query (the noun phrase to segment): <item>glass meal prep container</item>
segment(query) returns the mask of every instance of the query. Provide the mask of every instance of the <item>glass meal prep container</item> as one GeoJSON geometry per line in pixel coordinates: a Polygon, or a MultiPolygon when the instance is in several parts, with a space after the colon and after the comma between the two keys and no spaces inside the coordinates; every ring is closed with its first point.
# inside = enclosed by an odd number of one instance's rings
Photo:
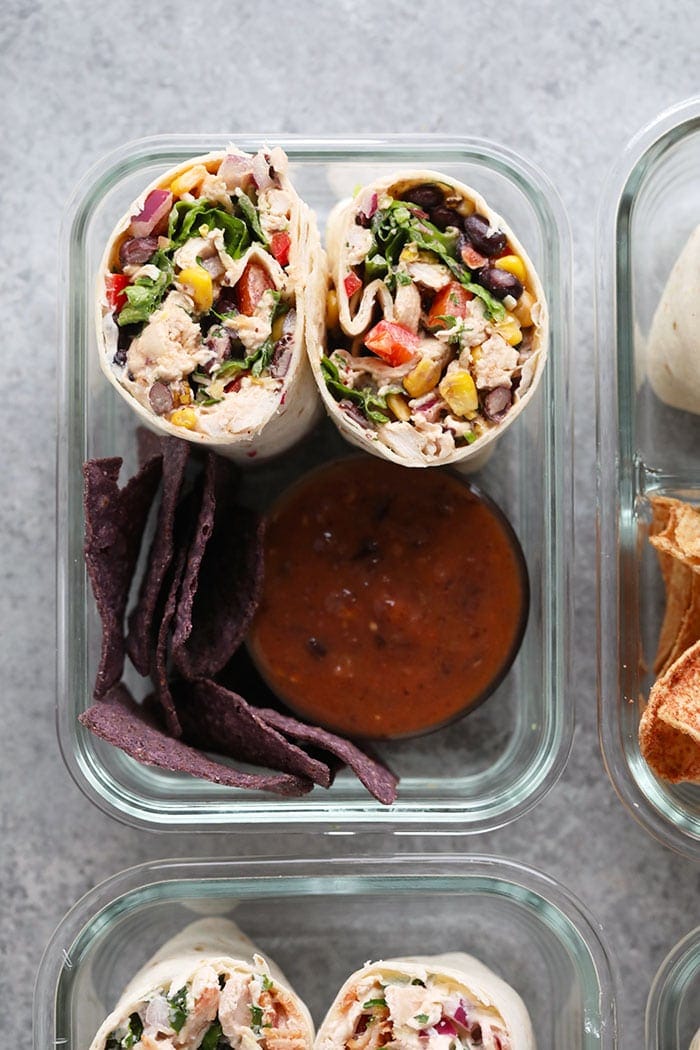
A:
{"type": "Polygon", "coordinates": [[[652,667],[664,606],[663,585],[655,551],[648,540],[651,493],[700,502],[700,416],[664,405],[651,388],[645,374],[645,343],[654,313],[671,269],[693,229],[700,223],[700,98],[671,109],[633,139],[610,177],[599,219],[598,386],[598,607],[599,732],[605,764],[615,789],[630,812],[660,841],[689,856],[700,859],[700,785],[667,783],[657,778],[641,756],[638,741],[638,723],[654,679],[652,667]]]}
{"type": "Polygon", "coordinates": [[[89,892],[64,918],[46,949],[35,987],[34,1046],[38,1050],[53,1046],[84,1050],[134,973],[161,944],[197,918],[228,916],[276,961],[310,1009],[317,1026],[346,978],[369,959],[460,950],[474,953],[518,991],[530,1013],[539,1050],[613,1050],[617,1046],[616,973],[599,928],[580,903],[552,879],[523,865],[500,858],[472,856],[401,856],[374,858],[156,861],[141,865],[116,875],[89,892]]]}
{"type": "MultiPolygon", "coordinates": [[[[531,596],[527,633],[512,670],[489,701],[462,722],[426,737],[377,748],[401,778],[398,802],[388,809],[375,802],[350,774],[340,773],[331,791],[317,789],[299,800],[233,790],[141,765],[80,727],[76,716],[89,705],[99,650],[99,621],[83,563],[82,463],[86,458],[119,455],[125,459],[123,478],[135,467],[135,416],[101,374],[94,337],[93,286],[104,243],[116,221],[152,178],[183,159],[226,146],[226,137],[157,137],[128,145],[100,162],[85,176],[69,204],[64,222],[57,494],[58,680],[57,725],[63,756],[76,782],[102,809],[134,825],[164,828],[223,829],[267,822],[303,825],[451,824],[457,830],[479,832],[505,824],[536,803],[557,779],[568,757],[573,727],[572,697],[567,689],[569,658],[572,482],[568,392],[571,250],[568,223],[557,194],[539,171],[506,150],[482,141],[425,137],[342,140],[274,138],[289,153],[292,178],[302,198],[316,211],[321,230],[331,206],[361,183],[406,166],[439,169],[476,187],[516,230],[540,274],[548,296],[551,332],[548,362],[534,399],[501,439],[486,466],[471,476],[505,511],[522,544],[529,571],[531,596]]],[[[297,475],[318,463],[351,450],[328,420],[296,449],[246,475],[247,494],[262,508],[297,475]]],[[[236,145],[254,153],[265,141],[259,137],[237,136],[236,145]]],[[[126,676],[137,698],[145,694],[144,680],[126,676]]]]}
{"type": "Polygon", "coordinates": [[[689,1050],[693,1038],[700,1028],[700,925],[684,937],[667,955],[656,974],[648,998],[645,1021],[647,1050],[689,1050]]]}

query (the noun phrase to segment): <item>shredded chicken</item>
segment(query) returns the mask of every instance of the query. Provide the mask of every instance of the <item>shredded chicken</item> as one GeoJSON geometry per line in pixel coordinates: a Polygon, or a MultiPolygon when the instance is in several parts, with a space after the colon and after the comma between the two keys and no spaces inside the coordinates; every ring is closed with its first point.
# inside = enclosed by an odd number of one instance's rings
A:
{"type": "Polygon", "coordinates": [[[406,284],[398,283],[394,299],[394,321],[413,333],[417,334],[421,315],[421,299],[419,291],[413,283],[406,284]]]}
{"type": "Polygon", "coordinates": [[[473,367],[476,385],[477,389],[493,389],[500,386],[511,386],[511,375],[518,362],[518,352],[511,346],[498,334],[493,334],[480,346],[478,354],[473,352],[473,367]]]}
{"type": "MultiPolygon", "coordinates": [[[[132,341],[126,356],[127,371],[138,385],[148,388],[156,381],[173,382],[189,375],[202,361],[202,346],[200,329],[190,316],[187,307],[192,310],[191,299],[176,291],[169,294],[159,309],[154,312],[139,336],[132,341]]],[[[212,356],[205,349],[204,356],[212,356]]]]}
{"type": "Polygon", "coordinates": [[[408,263],[407,270],[413,281],[428,289],[439,291],[452,281],[452,276],[448,268],[442,264],[425,263],[417,261],[408,263]]]}

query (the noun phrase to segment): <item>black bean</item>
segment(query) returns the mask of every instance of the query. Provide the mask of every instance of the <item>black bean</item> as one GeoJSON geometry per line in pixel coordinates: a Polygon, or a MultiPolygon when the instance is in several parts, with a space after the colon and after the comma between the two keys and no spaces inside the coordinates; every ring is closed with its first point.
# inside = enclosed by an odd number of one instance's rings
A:
{"type": "Polygon", "coordinates": [[[150,387],[149,396],[149,401],[154,412],[158,415],[163,415],[172,409],[174,403],[173,396],[170,390],[164,383],[158,381],[150,387]]]}
{"type": "Polygon", "coordinates": [[[448,226],[452,226],[462,230],[463,217],[455,210],[445,205],[440,205],[430,210],[430,218],[434,225],[444,231],[448,226]]]}
{"type": "Polygon", "coordinates": [[[410,189],[403,194],[403,199],[416,205],[422,209],[429,211],[443,204],[444,200],[444,196],[439,187],[433,184],[421,184],[410,189]]]}
{"type": "Polygon", "coordinates": [[[496,298],[503,301],[509,295],[517,299],[523,294],[523,285],[516,276],[508,271],[492,266],[486,266],[477,271],[476,275],[478,282],[496,298]]]}
{"type": "Polygon", "coordinates": [[[475,212],[464,220],[464,230],[478,252],[488,257],[500,254],[506,246],[507,241],[506,234],[501,231],[492,229],[488,220],[475,212]]]}
{"type": "Polygon", "coordinates": [[[470,1035],[471,1040],[476,1044],[480,1044],[482,1041],[482,1031],[481,1027],[479,1023],[475,1023],[471,1028],[470,1035]]]}
{"type": "Polygon", "coordinates": [[[113,359],[114,364],[122,368],[126,363],[127,358],[127,354],[126,349],[119,347],[115,353],[113,359]]]}
{"type": "Polygon", "coordinates": [[[236,295],[235,288],[224,286],[221,290],[215,304],[215,311],[220,314],[232,311],[237,308],[236,295]]]}
{"type": "Polygon", "coordinates": [[[327,655],[327,647],[317,638],[313,636],[310,636],[307,641],[306,646],[310,653],[315,656],[321,658],[327,655]]]}
{"type": "Polygon", "coordinates": [[[139,238],[131,238],[123,242],[119,251],[119,257],[122,267],[132,265],[141,265],[145,263],[149,260],[156,250],[158,245],[158,236],[148,236],[139,238]]]}
{"type": "Polygon", "coordinates": [[[483,402],[483,410],[485,415],[491,420],[498,423],[505,415],[511,406],[512,402],[512,393],[510,387],[496,387],[487,393],[483,402]]]}

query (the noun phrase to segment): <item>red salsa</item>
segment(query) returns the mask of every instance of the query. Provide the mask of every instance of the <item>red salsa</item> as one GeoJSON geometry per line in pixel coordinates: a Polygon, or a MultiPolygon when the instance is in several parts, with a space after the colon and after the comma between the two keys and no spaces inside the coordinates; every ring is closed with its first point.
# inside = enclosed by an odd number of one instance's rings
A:
{"type": "Polygon", "coordinates": [[[258,666],[274,692],[303,718],[350,736],[382,738],[408,737],[440,726],[471,709],[495,688],[512,662],[521,641],[527,615],[528,595],[527,573],[518,540],[500,511],[465,482],[442,470],[405,468],[371,457],[336,461],[306,476],[283,495],[271,511],[266,535],[264,596],[249,635],[249,648],[258,666]]]}

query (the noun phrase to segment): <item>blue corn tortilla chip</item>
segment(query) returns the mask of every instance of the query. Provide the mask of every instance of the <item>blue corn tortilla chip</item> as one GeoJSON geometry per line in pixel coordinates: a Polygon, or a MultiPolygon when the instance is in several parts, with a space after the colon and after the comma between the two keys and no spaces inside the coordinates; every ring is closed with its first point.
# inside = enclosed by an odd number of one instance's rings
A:
{"type": "Polygon", "coordinates": [[[264,521],[258,514],[235,503],[237,475],[229,462],[210,454],[207,461],[201,509],[189,552],[176,613],[172,649],[173,660],[182,675],[189,679],[212,678],[225,666],[241,644],[259,602],[262,591],[264,521]]]}
{"type": "Polygon", "coordinates": [[[195,682],[184,682],[172,686],[173,695],[184,738],[195,747],[258,765],[305,777],[324,787],[330,786],[334,773],[327,764],[309,755],[278,732],[242,697],[211,680],[202,680],[195,682]]]}
{"type": "Polygon", "coordinates": [[[128,618],[127,653],[138,672],[145,676],[149,673],[156,629],[155,614],[165,580],[174,555],[175,512],[183,485],[189,454],[189,443],[181,439],[169,437],[161,440],[163,471],[163,487],[154,537],[150,549],[146,570],[141,583],[137,605],[128,618]]]}
{"type": "Polygon", "coordinates": [[[269,774],[243,772],[211,759],[179,740],[175,740],[160,728],[155,718],[135,702],[125,686],[119,683],[101,700],[79,716],[80,722],[93,733],[122,750],[139,762],[175,772],[184,773],[230,787],[269,791],[286,796],[298,796],[306,793],[313,787],[310,780],[283,773],[269,774]]]}
{"type": "Polygon", "coordinates": [[[351,768],[361,782],[374,797],[383,804],[388,805],[396,801],[398,777],[377,759],[369,755],[349,741],[320,727],[305,724],[292,717],[272,709],[256,709],[256,715],[270,726],[287,736],[297,741],[310,744],[339,758],[351,768]]]}
{"type": "Polygon", "coordinates": [[[84,488],[85,541],[84,552],[87,569],[102,625],[101,653],[94,689],[95,699],[104,695],[122,676],[125,655],[124,618],[130,587],[138,557],[147,518],[161,477],[162,457],[157,454],[146,460],[140,470],[120,489],[117,481],[123,461],[117,457],[87,461],[83,466],[84,488]]]}

